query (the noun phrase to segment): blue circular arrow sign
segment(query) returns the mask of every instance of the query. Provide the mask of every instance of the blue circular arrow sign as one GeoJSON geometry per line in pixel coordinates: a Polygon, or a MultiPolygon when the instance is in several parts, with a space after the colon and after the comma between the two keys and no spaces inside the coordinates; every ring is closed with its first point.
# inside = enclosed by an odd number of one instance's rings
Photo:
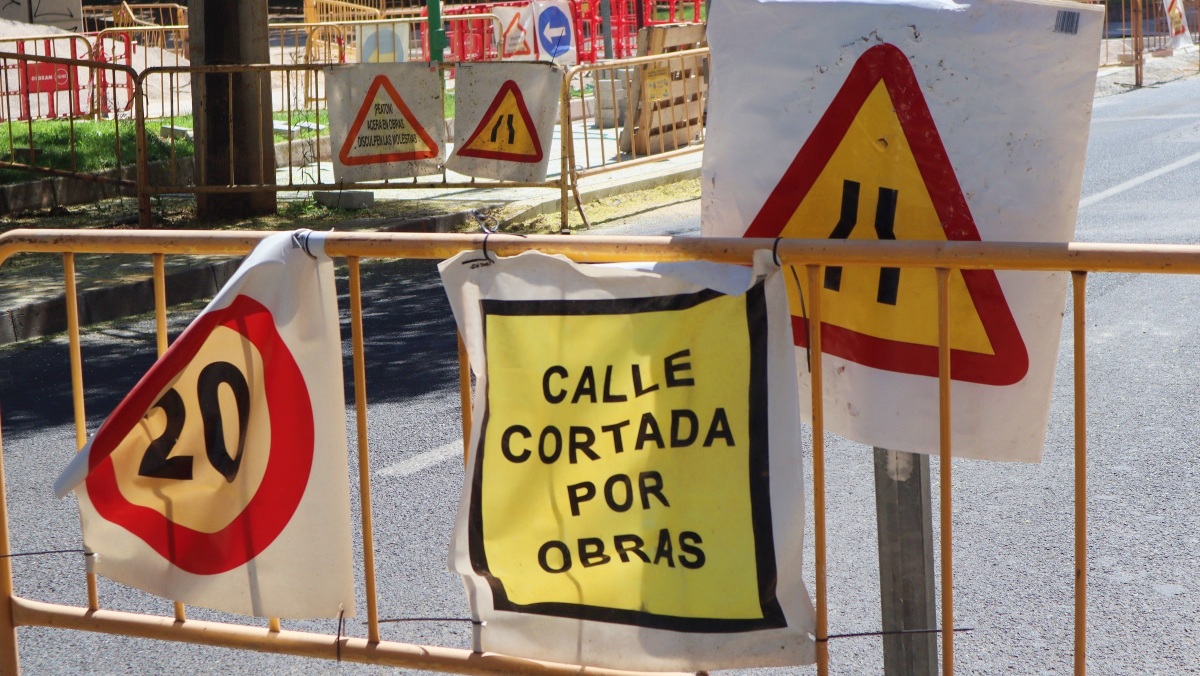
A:
{"type": "Polygon", "coordinates": [[[537,32],[542,51],[554,58],[567,54],[571,49],[573,40],[570,20],[562,10],[555,6],[549,6],[540,11],[538,17],[537,32]]]}

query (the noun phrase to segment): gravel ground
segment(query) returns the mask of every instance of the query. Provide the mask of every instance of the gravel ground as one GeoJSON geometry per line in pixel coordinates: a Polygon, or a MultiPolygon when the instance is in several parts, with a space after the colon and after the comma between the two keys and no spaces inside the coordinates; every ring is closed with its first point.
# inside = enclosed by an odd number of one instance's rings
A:
{"type": "MultiPolygon", "coordinates": [[[[1143,86],[1156,86],[1172,81],[1200,74],[1200,50],[1193,46],[1175,50],[1170,56],[1146,56],[1144,60],[1143,86]]],[[[1123,93],[1136,88],[1134,66],[1104,66],[1099,69],[1095,96],[1102,97],[1123,93]]]]}

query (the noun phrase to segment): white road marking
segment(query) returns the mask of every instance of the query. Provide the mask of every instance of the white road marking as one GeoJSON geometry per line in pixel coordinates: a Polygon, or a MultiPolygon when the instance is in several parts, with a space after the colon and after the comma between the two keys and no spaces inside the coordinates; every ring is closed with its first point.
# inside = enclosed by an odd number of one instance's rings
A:
{"type": "Polygon", "coordinates": [[[1111,197],[1146,183],[1168,173],[1200,161],[1200,153],[1195,153],[1175,162],[1137,177],[1108,189],[1081,199],[1079,205],[1080,209],[1085,208],[1111,197]]]}
{"type": "Polygon", "coordinates": [[[454,441],[424,452],[417,454],[402,461],[389,466],[379,471],[377,475],[395,477],[406,477],[441,463],[452,458],[457,458],[461,461],[463,454],[463,446],[461,441],[454,441]]]}

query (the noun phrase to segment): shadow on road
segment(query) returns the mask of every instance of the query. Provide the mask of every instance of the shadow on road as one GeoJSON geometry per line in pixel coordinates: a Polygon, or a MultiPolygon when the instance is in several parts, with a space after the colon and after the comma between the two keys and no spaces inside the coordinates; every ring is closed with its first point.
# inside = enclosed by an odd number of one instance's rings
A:
{"type": "MultiPolygon", "coordinates": [[[[363,262],[362,273],[365,348],[369,402],[397,401],[457,385],[458,370],[455,325],[434,261],[363,262]]],[[[73,422],[69,350],[65,335],[12,346],[0,351],[0,410],[5,437],[27,433],[73,422]]],[[[81,348],[84,364],[83,377],[89,434],[94,431],[155,361],[154,321],[142,317],[85,329],[81,348]]],[[[353,404],[353,392],[347,268],[340,266],[337,275],[347,404],[353,404]]],[[[201,308],[196,307],[183,311],[173,310],[169,329],[173,340],[201,308]]]]}

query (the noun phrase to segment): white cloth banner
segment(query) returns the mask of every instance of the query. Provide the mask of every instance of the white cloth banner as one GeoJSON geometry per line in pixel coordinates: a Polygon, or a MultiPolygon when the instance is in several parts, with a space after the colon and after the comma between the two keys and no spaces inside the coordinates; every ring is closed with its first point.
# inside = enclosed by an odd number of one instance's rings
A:
{"type": "Polygon", "coordinates": [[[590,266],[534,252],[491,261],[478,252],[464,252],[439,266],[476,378],[469,457],[450,555],[450,568],[463,576],[478,629],[474,649],[536,659],[622,669],[690,670],[811,663],[814,611],[803,581],[804,484],[794,358],[782,275],[766,251],[753,268],[707,264],[661,264],[644,267],[590,266]]]}
{"type": "Polygon", "coordinates": [[[354,614],[346,435],[339,325],[331,259],[323,253],[322,234],[300,231],[273,235],[258,245],[222,290],[125,397],[54,485],[60,498],[73,489],[79,501],[85,549],[95,555],[95,571],[110,579],[188,604],[261,617],[312,618],[354,614]]]}
{"type": "Polygon", "coordinates": [[[417,63],[333,65],[326,70],[330,131],[335,181],[368,181],[438,174],[446,157],[442,83],[436,64],[417,63]]]}
{"type": "Polygon", "coordinates": [[[540,182],[546,178],[555,123],[558,117],[561,87],[565,71],[560,65],[543,63],[479,63],[459,65],[456,81],[455,149],[446,167],[464,175],[501,180],[540,182]]]}
{"type": "Polygon", "coordinates": [[[1192,45],[1192,40],[1185,13],[1181,0],[1163,0],[1171,41],[1171,48],[1181,48],[1192,45]]]}
{"type": "MultiPolygon", "coordinates": [[[[985,0],[960,5],[944,0],[855,2],[767,2],[730,0],[715,4],[708,34],[714,67],[703,170],[702,231],[708,236],[787,237],[820,239],[1028,241],[1065,242],[1073,239],[1092,105],[1103,8],[1073,2],[985,0]]],[[[937,284],[935,271],[830,267],[821,279],[825,422],[828,430],[864,443],[897,451],[938,452],[937,284]]],[[[1068,279],[1065,273],[968,271],[950,274],[953,451],[956,456],[1037,462],[1042,455],[1068,279]]],[[[789,284],[795,336],[804,364],[811,290],[802,266],[798,284],[789,284]]],[[[800,375],[804,415],[811,411],[807,370],[800,375]]]]}
{"type": "Polygon", "coordinates": [[[500,56],[502,61],[532,61],[537,59],[537,54],[534,9],[530,3],[522,6],[509,6],[493,5],[489,9],[498,19],[498,24],[495,28],[495,38],[499,47],[500,56]]]}

